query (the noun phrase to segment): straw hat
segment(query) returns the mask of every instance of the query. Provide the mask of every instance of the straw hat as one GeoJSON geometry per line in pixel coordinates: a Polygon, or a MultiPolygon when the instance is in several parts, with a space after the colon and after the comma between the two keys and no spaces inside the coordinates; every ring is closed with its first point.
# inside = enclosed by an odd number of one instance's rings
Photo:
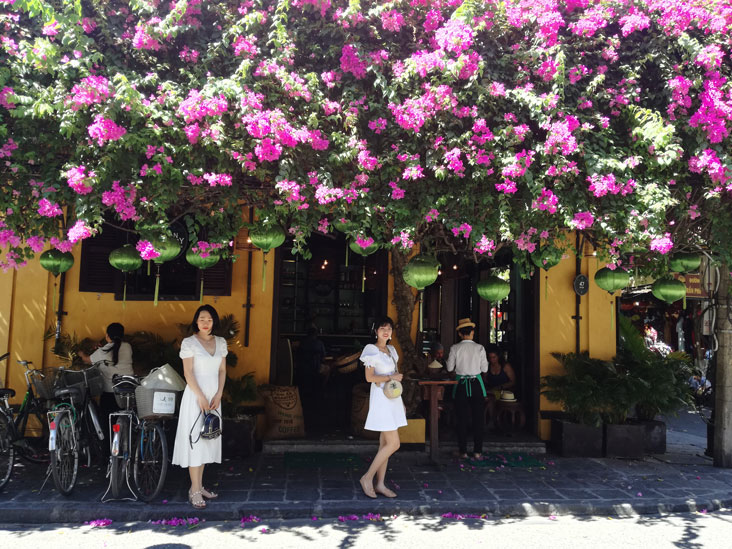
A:
{"type": "Polygon", "coordinates": [[[473,329],[476,325],[472,322],[470,318],[462,318],[464,319],[460,319],[456,328],[456,332],[463,328],[469,327],[473,327],[473,329]]]}

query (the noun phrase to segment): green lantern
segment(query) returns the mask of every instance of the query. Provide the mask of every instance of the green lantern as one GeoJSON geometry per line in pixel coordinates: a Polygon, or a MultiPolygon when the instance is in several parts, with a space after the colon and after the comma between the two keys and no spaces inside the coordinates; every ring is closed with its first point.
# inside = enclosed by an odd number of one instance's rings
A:
{"type": "Polygon", "coordinates": [[[404,269],[402,275],[405,282],[419,291],[419,331],[422,332],[423,320],[422,309],[424,288],[434,283],[438,277],[439,263],[435,258],[423,255],[417,255],[411,259],[404,269]]]}
{"type": "Polygon", "coordinates": [[[478,282],[476,288],[479,296],[483,299],[490,302],[500,302],[508,296],[510,292],[510,283],[496,276],[491,276],[478,282]]]}
{"type": "Polygon", "coordinates": [[[683,253],[681,254],[675,254],[669,261],[669,267],[671,271],[682,273],[692,272],[697,270],[701,264],[701,256],[689,253],[683,253]]]}
{"type": "Polygon", "coordinates": [[[264,292],[266,288],[266,274],[267,254],[271,249],[276,248],[284,243],[286,236],[284,229],[278,225],[267,225],[265,226],[258,226],[254,227],[249,230],[249,237],[253,245],[262,250],[264,255],[263,259],[262,282],[262,291],[264,292]]]}
{"type": "MultiPolygon", "coordinates": [[[[348,220],[343,217],[335,219],[332,223],[335,229],[344,234],[351,230],[355,227],[354,223],[348,220]]],[[[349,246],[346,242],[345,257],[345,266],[348,267],[349,265],[349,246]]]]}
{"type": "MultiPolygon", "coordinates": [[[[597,285],[602,289],[612,294],[616,291],[623,289],[629,284],[630,276],[628,272],[622,269],[617,268],[613,270],[607,267],[604,267],[596,272],[594,278],[597,285]]],[[[615,302],[611,299],[611,329],[614,328],[614,308],[615,302]]]]}
{"type": "Polygon", "coordinates": [[[154,306],[158,305],[160,277],[160,265],[165,262],[175,259],[181,252],[181,245],[174,237],[164,234],[160,234],[150,238],[149,241],[159,254],[153,261],[157,266],[154,296],[154,306]]]}
{"type": "Polygon", "coordinates": [[[126,295],[127,273],[132,272],[142,267],[143,261],[135,247],[130,244],[127,244],[110,252],[109,259],[108,259],[111,266],[123,272],[124,273],[123,294],[123,308],[126,308],[126,295]]]}
{"type": "Polygon", "coordinates": [[[362,294],[365,290],[366,264],[365,257],[374,253],[379,249],[379,245],[374,242],[364,249],[357,241],[351,241],[348,245],[351,251],[363,257],[362,272],[362,294]]]}
{"type": "Polygon", "coordinates": [[[652,294],[658,299],[670,304],[686,297],[686,287],[684,283],[675,279],[661,279],[655,281],[652,286],[652,294]]]}
{"type": "MultiPolygon", "coordinates": [[[[532,263],[538,268],[542,269],[546,272],[560,262],[562,258],[562,251],[556,248],[549,246],[543,246],[529,256],[532,263]]],[[[545,300],[548,299],[548,274],[545,274],[545,300]]]]}
{"type": "Polygon", "coordinates": [[[596,284],[602,289],[612,294],[613,293],[626,287],[629,282],[629,273],[621,269],[617,268],[613,270],[607,267],[605,267],[596,271],[594,278],[596,284]]]}
{"type": "MultiPolygon", "coordinates": [[[[42,267],[46,270],[50,272],[56,277],[70,269],[74,263],[74,258],[72,252],[63,252],[54,248],[52,248],[41,254],[39,260],[42,267]]],[[[53,305],[53,309],[56,310],[56,281],[54,278],[53,305]]]]}
{"type": "Polygon", "coordinates": [[[74,265],[74,258],[72,252],[62,252],[54,248],[40,254],[40,263],[42,267],[52,273],[56,276],[69,270],[74,265]]]}
{"type": "MultiPolygon", "coordinates": [[[[192,247],[187,250],[185,258],[188,263],[197,268],[203,271],[217,264],[220,258],[221,257],[217,254],[209,252],[208,257],[203,257],[194,251],[192,247]]],[[[200,295],[199,300],[202,304],[203,297],[204,281],[204,276],[203,272],[201,274],[200,295]]]]}

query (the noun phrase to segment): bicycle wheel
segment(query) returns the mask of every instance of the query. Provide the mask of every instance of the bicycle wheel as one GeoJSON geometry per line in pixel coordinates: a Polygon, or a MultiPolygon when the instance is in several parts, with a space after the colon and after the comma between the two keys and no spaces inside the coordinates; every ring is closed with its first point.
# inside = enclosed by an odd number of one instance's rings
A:
{"type": "Polygon", "coordinates": [[[129,425],[127,419],[119,418],[115,426],[120,426],[117,435],[119,438],[119,450],[117,456],[111,455],[110,480],[110,491],[114,499],[119,499],[124,490],[126,483],[127,470],[126,466],[128,462],[129,451],[128,447],[128,433],[129,425]]]}
{"type": "Polygon", "coordinates": [[[49,430],[46,412],[32,407],[28,412],[25,422],[25,427],[20,439],[15,444],[18,454],[21,458],[34,463],[47,463],[49,459],[48,442],[49,430]],[[30,433],[32,427],[34,432],[30,433]],[[29,423],[31,427],[26,427],[29,423]]]}
{"type": "Polygon", "coordinates": [[[50,452],[51,467],[54,484],[61,494],[68,495],[73,491],[77,478],[78,471],[79,453],[78,446],[74,438],[74,431],[69,413],[63,413],[60,418],[56,423],[56,443],[55,450],[50,452]]]}
{"type": "Polygon", "coordinates": [[[136,443],[133,476],[139,499],[147,502],[151,501],[159,495],[164,484],[168,465],[168,453],[166,437],[161,425],[157,423],[143,423],[136,443]]]}
{"type": "Polygon", "coordinates": [[[7,418],[4,414],[0,413],[0,491],[6,486],[10,479],[14,462],[13,431],[7,418]]]}

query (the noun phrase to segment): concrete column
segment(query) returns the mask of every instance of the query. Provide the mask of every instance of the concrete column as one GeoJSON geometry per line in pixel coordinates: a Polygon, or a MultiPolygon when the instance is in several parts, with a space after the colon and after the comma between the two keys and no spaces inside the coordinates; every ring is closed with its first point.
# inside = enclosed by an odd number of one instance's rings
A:
{"type": "Polygon", "coordinates": [[[722,266],[718,297],[716,328],[716,333],[719,343],[717,355],[717,369],[715,391],[715,424],[713,462],[715,467],[732,468],[732,323],[729,319],[732,315],[732,297],[730,293],[730,271],[729,266],[722,266]]]}

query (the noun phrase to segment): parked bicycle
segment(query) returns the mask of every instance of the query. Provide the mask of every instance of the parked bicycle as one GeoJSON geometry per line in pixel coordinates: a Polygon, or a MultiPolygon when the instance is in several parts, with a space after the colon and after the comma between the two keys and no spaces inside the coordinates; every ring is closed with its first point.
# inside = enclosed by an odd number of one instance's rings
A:
{"type": "Polygon", "coordinates": [[[50,468],[55,487],[64,495],[71,494],[77,481],[79,458],[84,457],[90,467],[93,454],[101,455],[103,451],[104,434],[94,402],[91,397],[101,394],[103,387],[101,373],[96,365],[81,371],[59,369],[54,396],[61,401],[48,412],[49,424],[49,438],[50,468]]]}
{"type": "Polygon", "coordinates": [[[121,499],[125,486],[138,499],[148,502],[156,498],[162,490],[166,477],[169,459],[167,442],[161,419],[139,418],[136,409],[135,391],[141,385],[138,377],[116,374],[113,378],[113,388],[119,405],[123,406],[123,410],[111,414],[109,419],[110,439],[110,463],[108,471],[109,485],[101,501],[106,501],[107,494],[111,493],[112,499],[121,499]],[[132,477],[134,489],[129,484],[132,477]]]}
{"type": "MultiPolygon", "coordinates": [[[[49,458],[47,442],[49,429],[46,414],[48,397],[46,379],[47,375],[43,371],[30,368],[31,361],[16,361],[25,368],[26,392],[23,401],[17,409],[10,406],[9,401],[16,393],[14,389],[0,389],[0,490],[8,483],[12,472],[14,461],[17,456],[32,462],[46,462],[49,458]]],[[[0,362],[8,358],[9,353],[0,356],[0,362]]],[[[46,369],[47,373],[53,369],[46,369]]]]}

